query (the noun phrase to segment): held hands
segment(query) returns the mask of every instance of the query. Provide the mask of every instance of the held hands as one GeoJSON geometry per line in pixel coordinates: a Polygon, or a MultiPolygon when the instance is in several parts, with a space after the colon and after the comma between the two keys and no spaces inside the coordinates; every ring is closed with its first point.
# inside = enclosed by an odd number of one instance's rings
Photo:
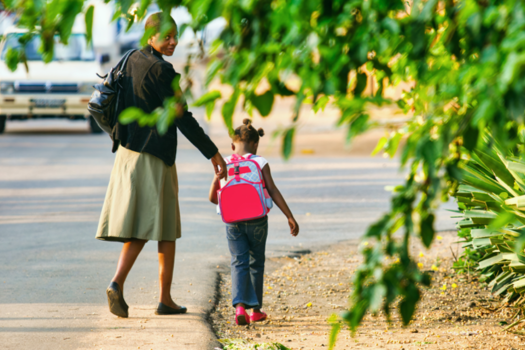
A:
{"type": "Polygon", "coordinates": [[[290,234],[295,237],[298,235],[299,231],[299,226],[295,219],[293,217],[289,217],[291,218],[288,218],[288,223],[290,227],[290,234]]]}
{"type": "Polygon", "coordinates": [[[226,164],[223,158],[219,152],[217,152],[211,159],[211,161],[214,167],[216,177],[219,179],[227,178],[226,165],[226,164]]]}

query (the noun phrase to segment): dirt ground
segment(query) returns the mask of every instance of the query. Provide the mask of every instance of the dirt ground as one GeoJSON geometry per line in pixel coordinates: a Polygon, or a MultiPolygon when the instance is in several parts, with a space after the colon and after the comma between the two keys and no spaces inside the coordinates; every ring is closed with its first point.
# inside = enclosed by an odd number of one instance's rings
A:
{"type": "MultiPolygon", "coordinates": [[[[389,325],[381,315],[375,317],[368,315],[354,338],[346,328],[340,333],[335,349],[519,349],[525,349],[525,337],[504,331],[503,322],[511,323],[511,318],[514,313],[512,308],[499,308],[500,303],[491,296],[485,285],[481,284],[471,275],[457,275],[451,268],[455,256],[460,253],[454,232],[441,233],[432,249],[428,251],[417,245],[412,246],[412,253],[424,269],[433,275],[433,285],[425,289],[414,320],[408,327],[402,327],[398,313],[394,312],[393,323],[389,325]]],[[[268,259],[266,271],[264,309],[269,315],[268,321],[247,326],[236,326],[234,320],[234,310],[231,306],[231,280],[229,275],[223,275],[220,289],[221,297],[215,311],[211,316],[213,326],[219,338],[228,339],[243,339],[253,344],[260,343],[279,342],[291,349],[327,349],[330,327],[327,320],[331,314],[340,313],[347,307],[352,275],[359,263],[358,242],[345,242],[303,256],[274,258],[268,259]]]]}

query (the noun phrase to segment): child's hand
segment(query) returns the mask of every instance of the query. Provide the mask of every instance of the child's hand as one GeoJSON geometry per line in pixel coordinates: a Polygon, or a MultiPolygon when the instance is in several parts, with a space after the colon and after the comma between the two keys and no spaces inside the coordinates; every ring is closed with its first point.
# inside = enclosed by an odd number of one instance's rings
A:
{"type": "Polygon", "coordinates": [[[293,217],[289,217],[291,218],[288,218],[288,222],[290,227],[290,232],[293,237],[297,236],[299,232],[299,226],[295,219],[293,217]]]}
{"type": "Polygon", "coordinates": [[[213,204],[218,204],[217,196],[217,192],[220,187],[220,175],[216,173],[210,187],[209,198],[210,202],[215,203],[213,204]]]}

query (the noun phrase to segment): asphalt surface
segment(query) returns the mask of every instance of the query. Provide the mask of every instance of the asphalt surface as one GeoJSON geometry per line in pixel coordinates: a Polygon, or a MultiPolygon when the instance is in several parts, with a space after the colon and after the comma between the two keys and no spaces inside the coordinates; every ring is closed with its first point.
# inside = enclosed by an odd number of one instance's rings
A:
{"type": "MultiPolygon", "coordinates": [[[[213,176],[211,164],[181,136],[177,158],[182,222],[182,239],[178,240],[173,294],[175,301],[190,308],[189,315],[168,317],[154,315],[158,292],[156,243],[148,243],[131,272],[125,287],[126,300],[130,306],[130,319],[119,319],[108,313],[105,290],[115,270],[121,244],[113,242],[101,242],[94,238],[106,188],[114,160],[109,136],[88,134],[86,123],[63,121],[8,122],[7,132],[0,136],[0,303],[0,347],[8,349],[148,349],[207,349],[217,345],[204,317],[213,305],[217,271],[227,271],[229,258],[224,226],[213,205],[207,201],[208,189],[213,176]]],[[[399,184],[403,178],[396,161],[380,158],[317,157],[311,156],[284,161],[278,158],[269,159],[274,179],[290,206],[301,228],[300,236],[293,238],[289,233],[285,217],[276,208],[269,214],[270,226],[267,255],[293,254],[361,236],[368,225],[389,209],[389,194],[384,187],[399,184]]],[[[437,229],[451,229],[454,222],[442,211],[437,229]]]]}

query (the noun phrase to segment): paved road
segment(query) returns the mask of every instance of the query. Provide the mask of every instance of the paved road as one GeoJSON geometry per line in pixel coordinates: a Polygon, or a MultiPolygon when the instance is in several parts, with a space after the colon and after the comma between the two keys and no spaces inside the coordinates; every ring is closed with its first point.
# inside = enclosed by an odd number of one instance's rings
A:
{"type": "MultiPolygon", "coordinates": [[[[8,132],[0,137],[0,294],[0,344],[7,349],[152,349],[206,349],[214,346],[213,335],[204,320],[214,296],[217,271],[227,271],[228,255],[224,226],[207,199],[209,184],[212,178],[211,165],[182,137],[176,162],[179,175],[183,234],[177,245],[176,270],[173,288],[176,301],[189,307],[190,314],[176,317],[160,317],[153,314],[157,296],[157,260],[155,243],[149,243],[139,258],[126,283],[126,298],[131,307],[129,319],[117,319],[108,312],[104,291],[113,275],[121,245],[117,243],[101,242],[94,239],[97,223],[114,158],[110,150],[110,139],[105,135],[91,135],[83,122],[35,121],[8,124],[8,132]]],[[[368,225],[389,208],[388,194],[383,187],[402,182],[396,162],[378,158],[327,158],[304,157],[285,163],[280,159],[269,159],[276,182],[290,205],[301,227],[300,236],[294,239],[289,235],[284,217],[277,208],[270,215],[269,255],[281,255],[291,251],[317,247],[361,236],[368,225]]],[[[452,228],[452,220],[441,220],[439,229],[452,228]]]]}

